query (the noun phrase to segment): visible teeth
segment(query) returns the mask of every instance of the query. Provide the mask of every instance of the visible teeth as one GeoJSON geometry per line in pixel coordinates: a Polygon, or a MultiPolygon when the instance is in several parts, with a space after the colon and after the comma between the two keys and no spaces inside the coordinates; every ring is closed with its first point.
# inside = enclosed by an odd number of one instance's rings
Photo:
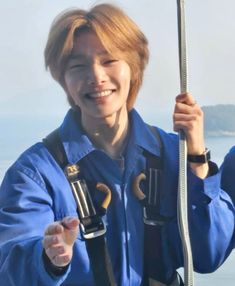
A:
{"type": "Polygon", "coordinates": [[[103,90],[105,91],[91,93],[90,92],[89,97],[95,98],[107,96],[111,94],[112,92],[112,90],[103,90]]]}

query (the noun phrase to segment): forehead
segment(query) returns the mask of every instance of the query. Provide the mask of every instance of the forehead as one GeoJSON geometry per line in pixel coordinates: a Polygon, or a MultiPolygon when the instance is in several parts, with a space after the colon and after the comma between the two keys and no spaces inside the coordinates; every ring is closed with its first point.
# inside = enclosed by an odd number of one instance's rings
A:
{"type": "Polygon", "coordinates": [[[94,55],[101,56],[109,53],[107,51],[105,48],[96,34],[96,33],[90,30],[86,30],[84,31],[79,31],[79,32],[75,34],[74,39],[73,48],[71,54],[72,57],[78,55],[85,55],[90,56],[94,55]]]}

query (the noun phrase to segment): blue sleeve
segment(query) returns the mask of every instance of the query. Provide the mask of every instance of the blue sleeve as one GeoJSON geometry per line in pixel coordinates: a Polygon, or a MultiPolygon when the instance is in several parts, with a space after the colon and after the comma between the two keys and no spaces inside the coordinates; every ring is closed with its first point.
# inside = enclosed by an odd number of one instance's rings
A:
{"type": "Polygon", "coordinates": [[[228,193],[232,200],[234,205],[235,205],[235,145],[226,156],[222,165],[221,170],[221,188],[224,190],[228,193]]]}
{"type": "MultiPolygon", "coordinates": [[[[188,213],[190,237],[192,249],[194,267],[195,271],[202,273],[209,273],[214,271],[224,262],[231,252],[235,245],[235,207],[229,195],[220,187],[221,179],[217,165],[210,161],[210,176],[203,180],[194,175],[189,166],[187,174],[188,184],[188,213]]],[[[172,202],[171,207],[176,209],[176,203],[177,199],[172,190],[177,191],[174,186],[177,186],[179,161],[174,158],[178,158],[178,138],[175,134],[167,135],[161,130],[159,130],[165,147],[167,146],[165,154],[166,157],[165,164],[167,168],[167,179],[171,173],[172,179],[165,182],[168,192],[171,193],[172,199],[169,197],[166,205],[172,202]],[[177,177],[173,180],[173,174],[177,177]]],[[[168,257],[172,257],[174,261],[173,267],[177,268],[183,266],[183,259],[182,246],[178,229],[177,219],[166,227],[165,241],[168,257]]],[[[234,158],[233,175],[229,172],[230,176],[235,179],[235,147],[234,150],[234,158]]],[[[167,264],[173,263],[167,259],[167,264]]],[[[231,189],[235,190],[235,183],[231,189]]]]}
{"type": "Polygon", "coordinates": [[[190,235],[191,239],[195,270],[202,273],[207,273],[215,271],[225,260],[231,252],[234,246],[235,209],[230,197],[220,187],[220,173],[217,173],[203,180],[196,177],[193,173],[189,171],[188,177],[189,183],[189,213],[190,235]]]}
{"type": "Polygon", "coordinates": [[[47,225],[54,221],[54,215],[52,209],[52,200],[40,175],[36,171],[24,166],[17,162],[8,171],[2,183],[0,191],[0,280],[2,286],[32,286],[37,285],[44,286],[55,286],[60,285],[65,279],[69,271],[69,269],[63,277],[53,277],[48,274],[44,267],[42,256],[42,241],[45,229],[47,225]]]}

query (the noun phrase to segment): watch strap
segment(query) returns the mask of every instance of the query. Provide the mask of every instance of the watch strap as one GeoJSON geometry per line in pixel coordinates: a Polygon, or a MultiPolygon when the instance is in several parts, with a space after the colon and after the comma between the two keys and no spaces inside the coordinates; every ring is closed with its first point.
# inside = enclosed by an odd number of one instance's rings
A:
{"type": "Polygon", "coordinates": [[[188,154],[187,157],[188,162],[193,163],[206,163],[211,160],[211,155],[210,150],[206,148],[206,150],[202,153],[204,154],[198,155],[194,155],[188,154]]]}

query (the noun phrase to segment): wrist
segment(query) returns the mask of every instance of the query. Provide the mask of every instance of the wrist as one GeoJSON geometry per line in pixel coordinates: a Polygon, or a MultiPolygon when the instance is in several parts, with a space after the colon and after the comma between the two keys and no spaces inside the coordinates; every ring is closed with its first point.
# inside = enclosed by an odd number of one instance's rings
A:
{"type": "Polygon", "coordinates": [[[209,149],[206,148],[205,151],[200,154],[195,155],[193,154],[188,154],[187,157],[188,162],[198,164],[204,164],[209,162],[211,158],[211,154],[209,149]]]}
{"type": "Polygon", "coordinates": [[[189,163],[190,165],[191,172],[195,175],[201,179],[204,179],[208,177],[209,175],[209,164],[207,163],[189,163]]]}
{"type": "Polygon", "coordinates": [[[59,276],[65,274],[65,273],[67,270],[70,264],[67,265],[62,267],[57,266],[53,264],[47,255],[45,251],[45,249],[43,249],[42,257],[45,268],[48,273],[55,276],[59,276]]]}

